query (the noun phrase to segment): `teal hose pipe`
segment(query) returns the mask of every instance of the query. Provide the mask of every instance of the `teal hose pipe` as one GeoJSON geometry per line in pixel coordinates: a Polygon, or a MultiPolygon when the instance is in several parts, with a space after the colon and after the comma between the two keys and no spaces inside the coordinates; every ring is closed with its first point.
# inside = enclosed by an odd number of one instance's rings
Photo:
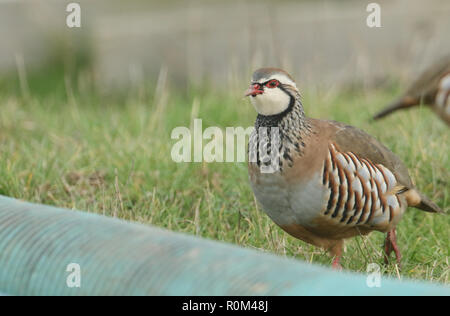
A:
{"type": "Polygon", "coordinates": [[[366,283],[366,276],[347,272],[336,272],[327,268],[218,242],[93,214],[28,203],[0,196],[0,293],[8,295],[318,295],[450,295],[450,288],[440,285],[407,281],[402,282],[383,278],[379,287],[369,287],[366,283]]]}

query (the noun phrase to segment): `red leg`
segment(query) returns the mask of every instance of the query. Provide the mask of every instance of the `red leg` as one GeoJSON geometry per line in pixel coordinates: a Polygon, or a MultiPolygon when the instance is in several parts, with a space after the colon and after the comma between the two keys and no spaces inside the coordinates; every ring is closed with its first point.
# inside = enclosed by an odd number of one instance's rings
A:
{"type": "Polygon", "coordinates": [[[343,244],[343,240],[339,240],[329,249],[330,253],[334,256],[334,259],[332,264],[332,268],[336,270],[341,270],[343,269],[341,265],[340,266],[340,261],[342,253],[343,244]]]}
{"type": "Polygon", "coordinates": [[[340,255],[335,257],[332,264],[332,268],[335,270],[341,270],[343,269],[341,265],[340,264],[340,260],[341,256],[340,255]]]}
{"type": "Polygon", "coordinates": [[[397,245],[396,231],[395,228],[392,230],[391,239],[392,246],[393,248],[396,256],[396,260],[399,267],[401,266],[401,254],[399,249],[397,245]]]}
{"type": "Polygon", "coordinates": [[[385,250],[384,259],[384,263],[387,265],[389,262],[389,258],[393,249],[392,244],[390,240],[391,231],[389,231],[386,236],[386,238],[384,244],[384,252],[385,250]]]}
{"type": "Polygon", "coordinates": [[[401,254],[399,249],[397,245],[396,235],[396,231],[394,227],[392,230],[388,232],[386,237],[385,244],[385,255],[384,260],[387,265],[389,261],[389,257],[392,251],[394,251],[396,256],[396,260],[399,267],[401,266],[401,254]]]}

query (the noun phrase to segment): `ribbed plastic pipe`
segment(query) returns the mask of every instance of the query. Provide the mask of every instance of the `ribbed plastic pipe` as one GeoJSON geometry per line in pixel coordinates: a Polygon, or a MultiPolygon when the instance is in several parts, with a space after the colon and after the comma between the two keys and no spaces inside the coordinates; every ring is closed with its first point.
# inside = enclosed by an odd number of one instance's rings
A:
{"type": "Polygon", "coordinates": [[[93,214],[28,203],[0,196],[0,293],[8,295],[317,295],[450,295],[449,287],[415,282],[401,282],[394,280],[383,279],[380,287],[367,287],[365,275],[335,272],[330,269],[218,242],[206,240],[153,227],[123,221],[93,214]],[[80,287],[69,287],[73,271],[65,271],[71,262],[80,266],[80,287]]]}

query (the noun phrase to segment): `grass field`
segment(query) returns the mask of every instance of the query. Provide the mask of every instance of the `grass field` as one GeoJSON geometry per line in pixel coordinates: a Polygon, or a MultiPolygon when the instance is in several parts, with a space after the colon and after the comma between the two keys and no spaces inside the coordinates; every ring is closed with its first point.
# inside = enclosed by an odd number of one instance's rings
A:
{"type": "MultiPolygon", "coordinates": [[[[72,95],[61,88],[52,93],[23,96],[10,89],[0,90],[0,194],[34,202],[87,211],[163,227],[174,231],[183,232],[317,263],[329,265],[331,260],[325,252],[289,236],[272,223],[256,204],[249,185],[245,163],[174,163],[170,157],[171,148],[175,141],[170,139],[171,130],[177,126],[190,126],[194,117],[203,118],[203,126],[252,126],[256,114],[249,102],[241,97],[244,90],[229,94],[206,92],[178,94],[173,90],[153,93],[154,87],[149,85],[122,98],[101,97],[91,92],[72,95]]],[[[382,141],[404,160],[417,186],[448,212],[450,208],[450,132],[428,109],[422,108],[395,115],[381,122],[369,123],[369,116],[400,92],[397,88],[375,90],[327,91],[305,91],[303,101],[307,114],[313,117],[339,120],[364,129],[382,141]]],[[[384,269],[384,274],[400,278],[408,277],[449,283],[449,217],[425,213],[409,208],[398,228],[399,245],[403,255],[403,267],[400,272],[393,263],[384,269]]],[[[384,235],[376,232],[367,237],[348,240],[342,264],[345,269],[364,272],[368,263],[382,263],[382,246],[384,235]]]]}

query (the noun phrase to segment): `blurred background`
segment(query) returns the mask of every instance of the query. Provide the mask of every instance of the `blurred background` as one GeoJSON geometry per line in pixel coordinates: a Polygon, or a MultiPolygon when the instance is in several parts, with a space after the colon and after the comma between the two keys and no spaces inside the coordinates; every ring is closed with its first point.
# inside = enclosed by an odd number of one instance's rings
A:
{"type": "Polygon", "coordinates": [[[21,1],[17,0],[0,0],[0,74],[15,73],[21,68],[32,77],[43,71],[47,74],[66,74],[76,85],[93,85],[105,91],[134,86],[147,79],[156,80],[163,70],[169,81],[180,89],[193,85],[199,86],[210,85],[216,88],[238,87],[248,80],[253,69],[263,66],[278,66],[289,70],[303,87],[311,85],[326,87],[351,84],[378,85],[390,76],[402,80],[418,73],[434,59],[450,51],[450,40],[448,34],[450,27],[450,2],[445,0],[415,0],[377,1],[381,7],[381,28],[369,28],[366,24],[368,1],[355,0],[281,1],[231,0],[226,1],[188,0],[154,1],[133,0],[129,1],[77,1],[81,6],[81,28],[68,28],[65,23],[67,14],[65,10],[70,1],[50,0],[21,1]]]}

